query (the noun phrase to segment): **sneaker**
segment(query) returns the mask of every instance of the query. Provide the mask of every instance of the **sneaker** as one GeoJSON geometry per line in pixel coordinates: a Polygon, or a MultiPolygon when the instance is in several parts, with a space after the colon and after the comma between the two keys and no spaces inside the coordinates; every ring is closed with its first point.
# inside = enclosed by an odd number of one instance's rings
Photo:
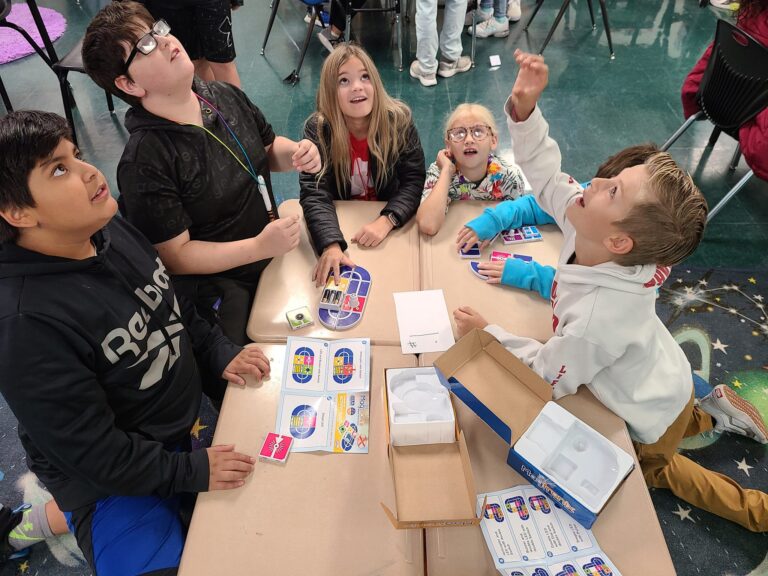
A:
{"type": "Polygon", "coordinates": [[[471,68],[472,64],[470,57],[466,56],[462,56],[456,61],[450,62],[441,60],[438,67],[437,74],[446,78],[451,77],[457,73],[468,71],[471,68]]]}
{"type": "Polygon", "coordinates": [[[436,74],[434,73],[428,73],[423,70],[418,60],[414,60],[410,67],[410,76],[418,79],[423,86],[428,87],[437,85],[436,74]]]}
{"type": "MultiPolygon", "coordinates": [[[[507,37],[509,34],[509,21],[505,19],[500,23],[496,18],[492,18],[481,23],[476,26],[476,37],[481,38],[485,38],[490,36],[499,37],[507,37]]],[[[472,35],[472,27],[470,26],[467,30],[468,34],[472,35]]]]}
{"type": "MultiPolygon", "coordinates": [[[[315,18],[315,26],[323,27],[327,27],[330,22],[330,14],[323,9],[320,14],[320,18],[315,18]]],[[[308,8],[307,13],[304,18],[305,23],[310,23],[313,11],[313,8],[308,8]]]]}
{"type": "Polygon", "coordinates": [[[24,506],[14,510],[0,504],[0,565],[7,560],[22,557],[29,553],[28,549],[17,551],[10,546],[8,539],[8,534],[22,521],[24,506]]]}
{"type": "Polygon", "coordinates": [[[516,22],[520,20],[521,16],[521,0],[508,0],[507,11],[507,16],[508,20],[512,22],[516,22]]]}
{"type": "Polygon", "coordinates": [[[715,422],[715,430],[722,432],[725,431],[746,436],[751,438],[762,444],[768,444],[768,430],[760,414],[752,404],[741,397],[729,387],[721,384],[715,387],[712,392],[700,400],[699,408],[714,418],[715,422]]]}
{"type": "Polygon", "coordinates": [[[476,9],[476,10],[468,12],[465,18],[464,26],[472,26],[473,20],[473,11],[476,16],[476,24],[489,20],[493,15],[493,9],[486,11],[480,8],[476,9]]]}
{"type": "Polygon", "coordinates": [[[344,42],[344,35],[334,36],[330,27],[327,27],[317,34],[317,36],[321,43],[329,52],[333,52],[336,47],[344,42]]]}

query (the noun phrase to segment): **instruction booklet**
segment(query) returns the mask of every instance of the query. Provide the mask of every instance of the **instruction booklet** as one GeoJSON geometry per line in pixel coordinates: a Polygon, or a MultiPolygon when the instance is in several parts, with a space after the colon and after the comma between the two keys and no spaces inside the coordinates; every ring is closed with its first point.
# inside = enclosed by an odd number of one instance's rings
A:
{"type": "Polygon", "coordinates": [[[310,338],[288,337],[276,427],[279,433],[293,437],[292,452],[324,451],[339,453],[367,453],[370,415],[370,339],[352,339],[328,341],[310,338]]]}
{"type": "Polygon", "coordinates": [[[591,530],[585,528],[554,504],[554,502],[534,487],[523,485],[513,488],[476,496],[478,512],[482,512],[481,528],[487,545],[498,571],[505,576],[621,576],[620,572],[600,548],[591,530]],[[486,497],[485,510],[480,510],[486,497]]]}

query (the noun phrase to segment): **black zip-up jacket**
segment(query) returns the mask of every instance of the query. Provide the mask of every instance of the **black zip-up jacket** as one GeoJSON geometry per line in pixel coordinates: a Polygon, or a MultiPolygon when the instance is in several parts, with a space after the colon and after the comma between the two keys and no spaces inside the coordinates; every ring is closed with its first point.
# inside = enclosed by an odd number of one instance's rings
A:
{"type": "Polygon", "coordinates": [[[152,246],[128,223],[117,217],[92,238],[98,255],[81,261],[48,256],[10,244],[0,244],[0,390],[19,421],[18,433],[28,456],[27,464],[53,495],[62,510],[71,511],[111,495],[161,495],[208,490],[209,470],[206,450],[186,452],[173,450],[185,444],[201,403],[201,376],[218,378],[240,348],[228,341],[219,330],[198,317],[191,305],[176,300],[167,272],[152,246]]]}
{"type": "MultiPolygon", "coordinates": [[[[230,242],[258,236],[269,222],[269,217],[257,183],[243,167],[251,165],[258,176],[263,178],[271,204],[275,207],[266,148],[274,142],[275,134],[264,116],[242,91],[229,84],[218,82],[205,82],[195,78],[192,90],[206,100],[200,102],[203,124],[207,132],[198,126],[182,125],[154,115],[140,107],[131,108],[126,114],[125,125],[131,135],[117,167],[121,214],[154,244],[165,242],[188,230],[191,240],[217,242],[230,242]],[[217,111],[221,114],[238,139],[233,138],[217,111]]],[[[270,260],[264,259],[215,274],[255,285],[270,260]]]]}
{"type": "MultiPolygon", "coordinates": [[[[426,177],[425,160],[423,151],[415,125],[411,122],[407,130],[406,146],[393,166],[387,168],[383,185],[376,189],[377,199],[388,202],[380,213],[386,215],[391,212],[397,220],[400,227],[405,224],[417,213],[426,177]]],[[[347,244],[341,231],[333,202],[335,200],[351,200],[349,184],[342,190],[338,190],[334,174],[329,169],[318,182],[315,174],[301,173],[299,178],[300,184],[300,201],[311,238],[318,253],[321,254],[328,245],[338,242],[342,250],[346,250],[347,244]]],[[[320,148],[316,115],[312,115],[305,124],[304,138],[311,140],[320,148]]],[[[377,173],[381,170],[374,157],[370,156],[369,165],[372,181],[376,182],[377,173]]],[[[323,138],[329,148],[331,137],[330,126],[326,123],[323,128],[323,138]]],[[[330,166],[329,159],[322,157],[323,166],[330,166]]]]}

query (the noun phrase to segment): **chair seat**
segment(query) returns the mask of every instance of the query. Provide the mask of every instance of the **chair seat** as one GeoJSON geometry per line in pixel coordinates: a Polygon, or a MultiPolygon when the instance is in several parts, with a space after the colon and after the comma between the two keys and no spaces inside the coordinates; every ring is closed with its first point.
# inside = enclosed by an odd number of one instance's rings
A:
{"type": "Polygon", "coordinates": [[[62,58],[60,59],[58,63],[54,64],[54,68],[70,71],[76,71],[81,73],[85,73],[82,57],[82,51],[83,39],[81,38],[77,44],[62,58]]]}

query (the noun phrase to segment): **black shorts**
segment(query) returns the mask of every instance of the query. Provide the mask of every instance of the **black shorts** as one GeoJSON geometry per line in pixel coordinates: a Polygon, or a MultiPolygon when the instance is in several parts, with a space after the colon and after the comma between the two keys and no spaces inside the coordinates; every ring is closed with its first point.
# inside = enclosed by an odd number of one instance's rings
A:
{"type": "Polygon", "coordinates": [[[236,56],[232,31],[230,0],[188,0],[182,3],[173,1],[153,0],[146,4],[155,19],[165,19],[171,27],[171,33],[178,38],[192,60],[204,59],[216,63],[225,63],[232,62],[236,56]]]}

